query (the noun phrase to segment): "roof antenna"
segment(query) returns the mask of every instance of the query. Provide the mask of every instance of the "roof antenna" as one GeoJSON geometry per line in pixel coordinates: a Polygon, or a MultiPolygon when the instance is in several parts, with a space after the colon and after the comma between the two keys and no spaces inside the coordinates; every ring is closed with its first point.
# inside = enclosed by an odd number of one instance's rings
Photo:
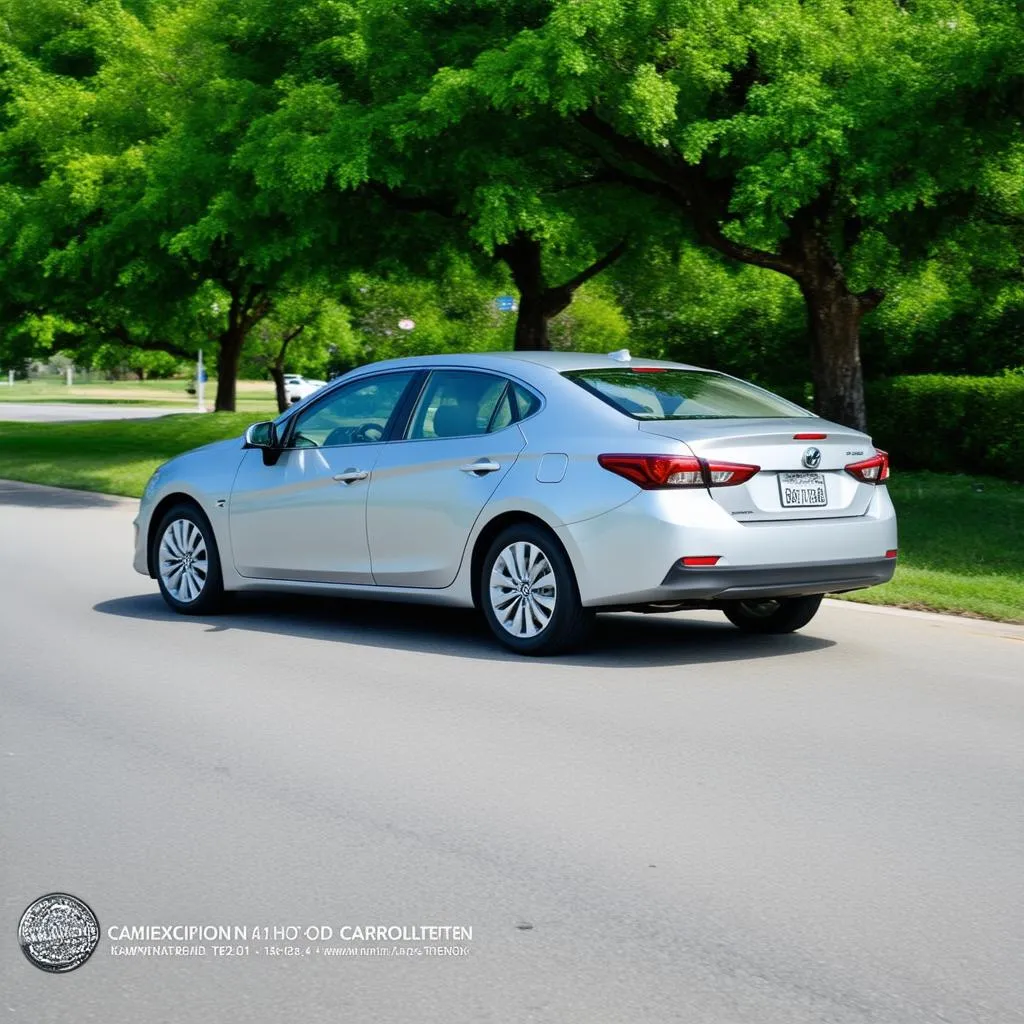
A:
{"type": "Polygon", "coordinates": [[[618,362],[627,363],[631,361],[631,355],[629,349],[621,349],[608,353],[608,358],[618,362]]]}

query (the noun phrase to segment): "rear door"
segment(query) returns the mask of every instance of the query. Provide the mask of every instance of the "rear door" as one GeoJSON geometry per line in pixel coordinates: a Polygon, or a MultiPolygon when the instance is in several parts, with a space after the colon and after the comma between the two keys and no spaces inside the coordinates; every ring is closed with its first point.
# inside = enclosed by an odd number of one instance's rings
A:
{"type": "Polygon", "coordinates": [[[525,438],[516,424],[510,382],[496,374],[460,369],[433,370],[414,408],[404,440],[395,440],[384,446],[370,481],[367,508],[367,527],[374,583],[387,586],[438,588],[449,586],[457,576],[472,528],[484,507],[525,446],[525,438]]]}
{"type": "Polygon", "coordinates": [[[836,518],[864,515],[869,506],[875,485],[859,481],[845,471],[845,466],[876,454],[866,435],[815,418],[786,418],[642,422],[640,430],[685,441],[695,455],[708,460],[759,465],[761,471],[742,485],[710,488],[711,497],[736,517],[748,521],[836,518]]]}

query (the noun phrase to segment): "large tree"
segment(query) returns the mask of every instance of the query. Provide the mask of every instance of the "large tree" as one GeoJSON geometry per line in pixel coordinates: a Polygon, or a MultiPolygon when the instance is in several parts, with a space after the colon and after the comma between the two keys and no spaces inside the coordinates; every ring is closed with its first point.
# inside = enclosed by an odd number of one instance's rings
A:
{"type": "Polygon", "coordinates": [[[578,289],[621,257],[629,233],[637,235],[651,204],[599,173],[599,160],[584,146],[566,147],[559,117],[539,110],[527,119],[497,113],[473,90],[430,91],[440,69],[469,64],[485,48],[499,43],[527,23],[540,24],[548,4],[456,6],[421,0],[397,7],[385,0],[365,0],[346,9],[353,16],[342,23],[315,15],[322,8],[313,0],[299,0],[292,12],[305,11],[306,34],[292,38],[295,51],[277,109],[254,125],[241,159],[287,215],[297,194],[326,196],[347,190],[375,198],[386,208],[424,223],[410,226],[403,246],[396,221],[391,223],[404,262],[419,272],[433,247],[455,244],[473,248],[507,266],[518,297],[515,348],[549,348],[548,323],[568,306],[578,289]],[[414,248],[426,238],[427,252],[414,248]]]}
{"type": "Polygon", "coordinates": [[[475,92],[507,116],[536,116],[537,111],[558,113],[568,138],[588,140],[610,177],[659,199],[699,241],[731,259],[781,273],[797,283],[807,308],[816,406],[825,416],[863,428],[866,422],[859,344],[860,322],[884,299],[884,255],[900,234],[906,214],[970,190],[979,167],[979,131],[1002,134],[1020,77],[1021,15],[1015,6],[985,0],[896,2],[892,0],[805,0],[708,0],[704,3],[554,0],[542,24],[515,33],[479,55],[470,67],[442,69],[426,102],[458,90],[475,92]],[[1000,110],[1001,118],[979,117],[979,108],[1000,110]]]}

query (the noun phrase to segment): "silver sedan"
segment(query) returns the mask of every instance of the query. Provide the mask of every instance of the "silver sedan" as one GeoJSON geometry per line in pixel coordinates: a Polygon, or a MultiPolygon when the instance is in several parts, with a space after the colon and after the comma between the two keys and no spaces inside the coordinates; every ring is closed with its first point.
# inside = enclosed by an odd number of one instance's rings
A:
{"type": "Polygon", "coordinates": [[[222,607],[226,591],[260,590],[333,594],[479,608],[498,641],[522,654],[554,654],[581,643],[596,611],[720,608],[738,628],[754,632],[790,632],[810,622],[824,594],[867,587],[890,580],[896,563],[896,519],[887,490],[888,458],[862,433],[824,420],[776,395],[727,375],[677,363],[635,359],[624,351],[607,355],[526,352],[422,357],[377,363],[352,371],[271,422],[254,424],[244,435],[179,456],[158,469],[146,487],[136,524],[135,569],[156,579],[167,604],[183,613],[208,614],[222,607]]]}

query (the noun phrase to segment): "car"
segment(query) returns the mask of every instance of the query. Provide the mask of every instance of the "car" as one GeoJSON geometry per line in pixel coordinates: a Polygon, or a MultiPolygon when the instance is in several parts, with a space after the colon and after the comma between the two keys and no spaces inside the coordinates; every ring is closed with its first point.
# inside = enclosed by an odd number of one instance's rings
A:
{"type": "Polygon", "coordinates": [[[327,382],[321,380],[309,379],[297,374],[284,374],[285,393],[287,400],[291,405],[304,400],[325,386],[327,382]]]}
{"type": "Polygon", "coordinates": [[[177,612],[206,615],[220,610],[230,592],[263,590],[419,602],[479,609],[496,639],[518,654],[553,655],[581,645],[597,612],[720,609],[738,629],[752,633],[788,633],[808,624],[825,594],[870,587],[892,578],[897,556],[897,519],[886,487],[890,460],[864,433],[827,420],[755,385],[720,372],[680,363],[634,358],[625,350],[616,353],[518,352],[402,358],[350,371],[275,420],[254,424],[241,436],[184,454],[159,467],[146,486],[136,523],[134,567],[156,580],[166,603],[177,612]]]}

